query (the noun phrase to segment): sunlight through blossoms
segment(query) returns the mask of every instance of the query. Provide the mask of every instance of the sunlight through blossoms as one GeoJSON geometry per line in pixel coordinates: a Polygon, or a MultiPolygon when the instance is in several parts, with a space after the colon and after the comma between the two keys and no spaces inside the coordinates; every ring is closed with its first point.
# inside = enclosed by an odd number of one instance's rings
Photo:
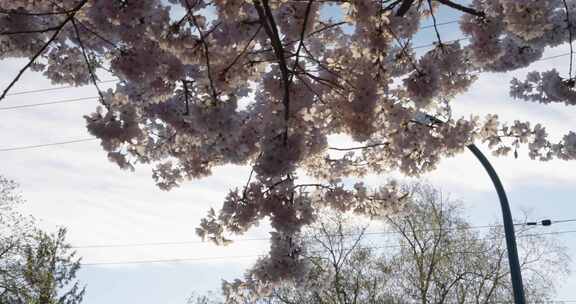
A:
{"type": "MultiPolygon", "coordinates": [[[[452,117],[451,102],[456,95],[467,91],[481,72],[513,72],[541,59],[544,49],[571,42],[576,20],[576,1],[473,0],[468,6],[449,0],[251,0],[118,0],[77,0],[52,1],[0,0],[0,58],[28,58],[28,62],[1,94],[1,101],[26,70],[41,72],[55,84],[96,86],[102,106],[85,116],[88,131],[99,139],[110,160],[124,169],[133,170],[138,163],[154,165],[153,177],[159,187],[166,190],[179,186],[185,180],[210,176],[212,168],[228,164],[251,165],[253,169],[246,184],[230,191],[219,211],[211,210],[196,231],[201,237],[223,245],[229,242],[226,235],[243,233],[267,217],[272,225],[270,253],[247,274],[247,281],[268,284],[289,277],[301,276],[306,272],[305,248],[300,240],[301,228],[314,222],[322,207],[374,217],[401,210],[405,195],[393,180],[373,190],[360,183],[345,183],[343,179],[396,170],[413,177],[435,169],[440,159],[460,153],[472,142],[487,142],[495,154],[506,155],[526,146],[532,159],[576,159],[576,133],[570,131],[558,142],[550,142],[544,125],[531,122],[501,122],[496,114],[482,117],[452,117]],[[435,15],[440,8],[458,12],[464,41],[442,41],[435,15]],[[418,51],[411,42],[424,22],[433,23],[437,43],[425,51],[418,51]],[[347,134],[359,145],[352,147],[329,147],[329,135],[347,134]],[[98,81],[104,74],[119,79],[115,89],[101,90],[98,81]],[[301,183],[297,173],[315,179],[314,183],[301,183]],[[421,120],[421,114],[435,119],[421,120]]],[[[576,104],[571,58],[569,70],[531,71],[525,80],[513,79],[510,88],[510,95],[528,102],[576,104]]],[[[229,286],[240,286],[246,282],[235,282],[229,286]]]]}

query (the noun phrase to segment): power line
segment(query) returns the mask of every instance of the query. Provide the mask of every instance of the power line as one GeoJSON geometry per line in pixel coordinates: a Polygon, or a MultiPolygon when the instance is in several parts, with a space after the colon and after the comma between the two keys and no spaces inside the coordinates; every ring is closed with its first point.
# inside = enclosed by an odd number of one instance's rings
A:
{"type": "Polygon", "coordinates": [[[551,222],[553,223],[561,223],[572,222],[576,222],[576,219],[568,219],[564,220],[555,220],[551,222]]]}
{"type": "MultiPolygon", "coordinates": [[[[442,26],[457,23],[460,21],[458,20],[454,20],[450,21],[442,22],[436,24],[436,26],[442,26]]],[[[433,24],[430,25],[422,26],[418,29],[421,29],[434,28],[435,25],[433,24]]]]}
{"type": "MultiPolygon", "coordinates": [[[[78,86],[70,85],[66,86],[62,86],[53,88],[44,88],[40,89],[28,90],[19,91],[7,94],[6,96],[13,96],[29,94],[41,92],[53,91],[74,88],[78,88],[78,86]]],[[[447,21],[438,23],[436,25],[432,25],[434,24],[422,26],[418,29],[425,29],[432,28],[436,26],[441,26],[458,23],[460,21],[457,19],[447,21]]],[[[565,54],[547,57],[534,61],[534,62],[556,58],[570,55],[570,53],[565,54]]],[[[438,43],[431,43],[422,45],[414,46],[413,49],[417,49],[434,46],[438,43]]],[[[451,42],[464,41],[470,39],[469,37],[463,37],[457,39],[446,41],[447,42],[451,42]]],[[[110,83],[119,82],[120,80],[109,79],[111,80],[98,81],[98,83],[110,83]]]]}
{"type": "Polygon", "coordinates": [[[116,265],[139,264],[162,263],[178,263],[190,261],[203,261],[212,260],[235,259],[250,258],[259,257],[265,255],[245,255],[241,256],[228,256],[206,257],[179,258],[177,259],[160,259],[140,260],[132,261],[110,262],[99,262],[85,263],[81,263],[81,266],[89,266],[112,265],[116,265]]]}
{"type": "Polygon", "coordinates": [[[538,236],[545,235],[558,235],[565,234],[576,233],[576,230],[567,230],[565,231],[560,231],[548,232],[533,234],[529,234],[517,236],[519,237],[517,238],[524,237],[538,236]]]}
{"type": "MultiPolygon", "coordinates": [[[[62,86],[54,88],[44,88],[40,89],[28,90],[19,91],[7,94],[6,96],[13,96],[29,94],[41,92],[54,91],[73,88],[78,88],[78,86],[70,85],[66,86],[62,86]]],[[[440,22],[442,23],[437,23],[436,26],[442,26],[452,24],[459,22],[459,20],[450,20],[452,21],[440,22]]],[[[103,81],[99,81],[98,83],[111,83],[118,82],[121,80],[107,80],[103,81]]],[[[432,28],[435,26],[433,25],[427,25],[419,28],[419,29],[423,29],[432,28]]]]}
{"type": "MultiPolygon", "coordinates": [[[[53,88],[44,88],[40,89],[28,90],[19,91],[7,94],[6,96],[13,96],[29,94],[41,92],[54,91],[73,88],[78,88],[78,86],[70,85],[66,86],[62,86],[53,88]]],[[[98,82],[99,83],[108,83],[119,82],[119,80],[107,80],[98,82]]]]}
{"type": "MultiPolygon", "coordinates": [[[[69,248],[78,249],[103,248],[120,248],[143,247],[153,247],[162,246],[179,245],[202,244],[211,244],[204,241],[174,241],[170,242],[153,242],[131,243],[109,244],[100,244],[80,245],[72,246],[69,248]]],[[[367,236],[372,235],[376,235],[399,234],[399,232],[391,231],[372,231],[374,232],[354,233],[344,234],[344,236],[356,236],[363,235],[367,236]]],[[[447,231],[480,229],[489,228],[495,228],[502,227],[502,225],[485,225],[481,226],[472,226],[464,228],[443,229],[447,231]]],[[[524,237],[548,234],[559,234],[576,232],[576,230],[567,230],[566,232],[562,231],[556,232],[550,232],[535,234],[525,234],[519,237],[526,236],[524,237]]],[[[234,242],[261,241],[268,241],[270,238],[244,238],[240,239],[232,240],[234,242]]],[[[416,232],[429,232],[439,230],[437,229],[429,229],[425,230],[419,230],[416,232]]],[[[576,221],[576,219],[573,220],[553,221],[553,223],[558,223],[572,221],[576,221]]],[[[518,223],[517,226],[522,225],[527,225],[527,223],[518,223]]]]}
{"type": "MultiPolygon", "coordinates": [[[[229,256],[194,257],[184,258],[162,259],[135,260],[131,261],[121,261],[97,262],[81,263],[81,266],[89,266],[112,265],[144,264],[159,263],[178,263],[190,261],[197,261],[220,260],[234,259],[253,258],[266,256],[266,254],[253,254],[251,255],[229,256]]],[[[565,231],[557,231],[553,232],[519,235],[518,238],[544,235],[559,234],[576,233],[576,230],[567,230],[565,231]]],[[[402,247],[402,245],[388,245],[386,246],[366,246],[361,248],[375,249],[392,248],[402,247]]],[[[478,254],[478,252],[471,252],[459,251],[453,253],[468,254],[478,254]]],[[[312,253],[320,253],[323,251],[316,250],[312,253]]],[[[494,238],[486,238],[483,240],[496,239],[494,238]]]]}
{"type": "MultiPolygon", "coordinates": [[[[171,242],[149,242],[137,243],[103,244],[96,244],[86,245],[70,246],[70,248],[75,249],[100,248],[118,248],[141,247],[148,247],[163,246],[176,245],[199,244],[211,244],[205,241],[175,241],[171,242]]],[[[240,239],[232,240],[233,242],[256,241],[266,241],[270,238],[246,238],[244,239],[240,239]]]]}
{"type": "Polygon", "coordinates": [[[37,103],[33,104],[28,104],[15,106],[1,107],[0,106],[0,111],[7,110],[13,110],[17,109],[34,107],[41,106],[57,104],[76,102],[81,101],[94,100],[98,100],[96,95],[92,97],[87,97],[77,98],[58,100],[50,102],[37,103]]]}
{"type": "MultiPolygon", "coordinates": [[[[437,42],[433,42],[433,43],[426,44],[414,46],[413,45],[412,49],[419,49],[428,47],[432,47],[437,45],[437,42]]],[[[462,37],[464,38],[459,38],[451,40],[445,41],[442,42],[444,43],[450,43],[464,41],[471,39],[467,37],[462,37]]]]}
{"type": "MultiPolygon", "coordinates": [[[[29,108],[33,107],[49,105],[67,103],[90,100],[97,100],[99,96],[94,96],[90,97],[86,97],[70,99],[54,100],[56,101],[38,103],[21,105],[16,106],[0,107],[0,111],[5,110],[14,110],[24,108],[29,108]]],[[[544,57],[538,60],[534,61],[535,62],[544,61],[558,58],[562,57],[566,57],[570,55],[570,53],[563,53],[561,54],[544,57]]],[[[421,45],[413,47],[413,49],[435,46],[435,43],[421,45]]],[[[452,42],[464,40],[468,38],[460,38],[462,39],[451,40],[446,42],[452,42]]],[[[72,87],[61,87],[53,89],[61,89],[70,88],[72,87]]],[[[42,91],[48,89],[44,89],[40,90],[30,91],[28,92],[33,92],[42,91]]]]}
{"type": "Polygon", "coordinates": [[[88,138],[72,140],[43,144],[33,145],[4,148],[0,148],[0,152],[16,151],[32,149],[51,146],[63,145],[83,142],[94,141],[98,139],[93,137],[94,138],[88,138]]]}
{"type": "MultiPolygon", "coordinates": [[[[92,96],[94,97],[89,97],[70,99],[66,99],[58,100],[50,102],[46,102],[5,107],[0,107],[0,111],[5,110],[14,110],[24,108],[29,108],[33,107],[49,105],[75,102],[89,100],[97,100],[98,96],[92,96]]],[[[6,96],[24,94],[47,91],[54,90],[59,90],[71,88],[76,88],[73,86],[67,86],[63,87],[51,88],[25,91],[9,94],[6,96]]],[[[544,57],[534,61],[532,63],[570,56],[570,52],[566,53],[544,57]]],[[[412,47],[412,49],[417,49],[436,46],[438,43],[430,43],[412,47]]],[[[469,40],[469,38],[465,37],[452,40],[445,41],[444,43],[446,43],[469,40]]],[[[102,81],[105,82],[111,82],[117,80],[111,80],[109,81],[102,81]]],[[[449,22],[445,23],[448,24],[449,22]]]]}
{"type": "MultiPolygon", "coordinates": [[[[49,102],[35,103],[18,106],[0,107],[0,110],[13,110],[21,108],[29,108],[37,106],[41,106],[62,103],[72,102],[93,99],[97,99],[99,96],[94,96],[90,97],[86,97],[71,99],[67,99],[57,100],[49,102]]],[[[558,58],[563,57],[570,56],[570,53],[563,53],[561,54],[543,57],[539,59],[532,62],[532,63],[536,62],[549,60],[558,58]]],[[[435,46],[437,43],[431,43],[427,44],[424,44],[412,47],[413,49],[417,49],[422,48],[435,46]]],[[[460,39],[448,40],[443,43],[461,41],[469,39],[470,38],[458,38],[460,39]]],[[[70,87],[63,87],[59,88],[53,88],[55,89],[59,89],[72,88],[70,87]]],[[[41,91],[42,90],[28,91],[31,92],[41,91]]]]}
{"type": "MultiPolygon", "coordinates": [[[[7,94],[6,96],[15,96],[29,94],[42,92],[62,90],[65,89],[77,88],[79,87],[73,85],[69,85],[67,86],[63,86],[52,88],[44,88],[40,89],[28,90],[19,91],[7,94]]],[[[436,26],[442,26],[452,24],[459,22],[459,20],[451,20],[445,22],[437,23],[436,26]]],[[[109,80],[100,81],[97,83],[112,83],[121,81],[119,80],[114,80],[113,79],[109,80]]],[[[419,28],[422,29],[432,28],[435,26],[433,25],[426,25],[419,28]]],[[[0,110],[4,110],[1,107],[0,110]]]]}
{"type": "MultiPolygon", "coordinates": [[[[0,111],[7,110],[14,110],[18,109],[65,103],[69,103],[88,100],[98,98],[96,97],[84,97],[82,98],[56,100],[56,101],[22,105],[16,106],[0,107],[0,111]]],[[[73,140],[51,143],[41,144],[26,146],[22,146],[7,148],[0,148],[0,152],[4,152],[22,150],[33,149],[42,147],[62,145],[81,142],[96,140],[96,138],[73,140]]],[[[69,88],[73,88],[73,86],[66,86],[64,87],[52,88],[23,91],[8,94],[8,96],[13,95],[17,95],[54,90],[59,90],[69,88]]],[[[532,63],[568,56],[572,55],[569,53],[564,53],[556,55],[544,57],[532,63]]],[[[436,45],[432,42],[431,44],[421,45],[413,47],[413,49],[428,47],[436,45]]],[[[451,40],[450,42],[465,40],[469,38],[459,38],[461,39],[451,40]]],[[[109,80],[103,81],[100,83],[115,82],[118,80],[109,80]]]]}
{"type": "MultiPolygon", "coordinates": [[[[98,97],[85,97],[87,98],[69,99],[60,100],[49,102],[23,105],[19,106],[6,107],[0,108],[0,110],[13,110],[21,108],[26,108],[62,103],[75,102],[87,99],[93,99],[98,97]]],[[[84,141],[88,141],[91,139],[84,139],[82,140],[75,140],[67,141],[59,143],[51,143],[35,145],[0,149],[0,152],[31,149],[40,147],[51,146],[66,144],[84,141]]],[[[569,53],[564,53],[556,55],[544,57],[534,61],[532,63],[536,62],[549,60],[572,55],[569,53]]],[[[52,89],[40,89],[40,90],[25,91],[8,95],[12,95],[21,93],[22,94],[34,92],[38,92],[52,89]]],[[[414,47],[412,49],[427,47],[436,45],[434,43],[430,44],[422,45],[414,47]]],[[[465,40],[469,38],[461,38],[459,39],[448,41],[451,42],[465,40]]],[[[70,88],[71,86],[66,87],[54,88],[53,89],[59,89],[70,88]]],[[[117,81],[115,80],[104,81],[106,82],[117,81]]]]}
{"type": "Polygon", "coordinates": [[[529,222],[527,222],[523,225],[532,226],[540,225],[543,226],[549,226],[556,223],[560,223],[575,222],[576,220],[576,219],[559,220],[553,221],[549,219],[545,219],[545,220],[529,222]]]}

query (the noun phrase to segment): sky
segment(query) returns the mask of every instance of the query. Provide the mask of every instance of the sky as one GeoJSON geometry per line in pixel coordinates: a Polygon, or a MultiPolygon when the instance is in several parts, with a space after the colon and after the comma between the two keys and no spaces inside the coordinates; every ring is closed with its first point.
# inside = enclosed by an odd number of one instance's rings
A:
{"type": "MultiPolygon", "coordinates": [[[[244,185],[249,173],[248,167],[227,166],[216,169],[211,177],[184,183],[181,187],[168,192],[159,190],[152,181],[150,167],[138,166],[135,172],[123,171],[108,161],[97,140],[23,150],[0,152],[0,174],[19,182],[26,201],[23,210],[35,216],[42,227],[52,231],[58,226],[68,227],[68,239],[82,257],[83,266],[77,278],[88,287],[85,304],[133,303],[148,304],[183,304],[189,295],[219,288],[222,279],[230,280],[241,276],[259,254],[266,252],[268,243],[262,240],[240,241],[226,247],[217,247],[200,241],[193,231],[210,207],[218,209],[228,189],[244,185]],[[174,260],[151,264],[150,260],[174,260]],[[145,263],[113,264],[119,262],[139,262],[145,263]]],[[[0,103],[0,149],[89,138],[82,116],[91,113],[96,105],[96,99],[18,109],[1,109],[13,106],[96,96],[92,87],[62,89],[10,96],[0,103]]],[[[554,220],[576,218],[575,190],[576,162],[555,161],[545,162],[532,161],[522,152],[518,158],[489,156],[507,191],[514,215],[530,209],[534,220],[548,218],[554,220]]],[[[483,74],[468,92],[458,97],[453,104],[456,115],[497,113],[506,120],[527,120],[544,124],[551,134],[566,134],[576,123],[576,112],[571,108],[557,105],[545,106],[512,100],[508,95],[508,83],[513,76],[523,76],[530,69],[545,70],[553,67],[567,74],[568,56],[535,63],[528,69],[506,74],[483,74]]],[[[443,160],[437,170],[422,177],[465,205],[467,218],[475,225],[491,224],[500,219],[499,203],[489,178],[471,153],[465,152],[453,158],[443,160]]],[[[40,74],[27,72],[13,89],[12,93],[54,87],[40,74]]],[[[25,62],[18,60],[0,61],[0,87],[4,87],[25,62]]],[[[576,286],[576,275],[570,275],[560,287],[556,299],[576,299],[576,292],[569,286],[576,286]]],[[[576,256],[576,233],[566,233],[557,236],[568,249],[571,256],[576,256]]],[[[576,230],[576,224],[567,223],[535,228],[537,232],[576,230]]],[[[267,226],[263,225],[247,233],[243,238],[267,238],[267,226]]],[[[447,40],[458,36],[453,23],[442,30],[447,40]]],[[[366,181],[375,186],[396,173],[385,176],[369,176],[366,181]]],[[[417,40],[423,44],[433,41],[432,33],[423,31],[417,40]]],[[[567,46],[546,51],[545,57],[566,53],[567,46]]],[[[440,22],[453,20],[449,13],[438,17],[440,22]]],[[[112,82],[102,85],[110,88],[112,82]]]]}

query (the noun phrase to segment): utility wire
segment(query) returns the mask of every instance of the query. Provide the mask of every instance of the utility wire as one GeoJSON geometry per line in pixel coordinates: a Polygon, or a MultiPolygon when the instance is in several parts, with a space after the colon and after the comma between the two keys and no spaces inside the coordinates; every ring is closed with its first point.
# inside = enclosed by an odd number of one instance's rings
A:
{"type": "MultiPolygon", "coordinates": [[[[40,89],[28,90],[19,91],[7,94],[6,96],[13,96],[29,94],[41,92],[54,91],[73,88],[79,88],[73,85],[69,85],[67,86],[63,86],[52,88],[44,88],[40,89]]],[[[457,19],[447,21],[438,23],[435,25],[433,24],[422,26],[418,29],[426,29],[431,28],[458,23],[460,21],[457,19]]],[[[434,46],[437,44],[435,42],[430,44],[421,45],[413,47],[413,49],[417,49],[422,48],[434,46]]],[[[557,56],[552,56],[547,58],[543,58],[537,61],[555,58],[565,56],[571,55],[571,53],[566,53],[568,54],[564,54],[557,56]]],[[[113,83],[121,81],[112,79],[110,80],[99,81],[98,83],[113,83]]],[[[459,38],[454,40],[452,40],[446,42],[452,42],[468,40],[468,37],[459,38]]]]}
{"type": "MultiPolygon", "coordinates": [[[[5,107],[0,107],[0,111],[21,109],[22,108],[27,108],[57,104],[68,103],[89,100],[99,98],[97,97],[83,97],[85,98],[66,99],[47,102],[5,107]]],[[[60,142],[41,144],[26,146],[22,146],[7,148],[0,148],[0,152],[16,151],[32,149],[50,146],[54,146],[89,141],[96,140],[96,138],[85,138],[87,139],[72,140],[60,142]]],[[[40,92],[73,88],[73,86],[41,89],[17,92],[6,95],[8,96],[19,95],[40,92]]],[[[571,53],[564,53],[556,55],[544,57],[533,62],[543,61],[567,56],[574,55],[571,53]]],[[[413,47],[413,49],[435,46],[435,42],[430,44],[421,45],[413,47]]],[[[470,39],[468,38],[462,38],[446,42],[451,42],[460,41],[470,39]]],[[[107,81],[103,81],[100,83],[116,82],[119,80],[108,80],[107,81]]],[[[456,21],[448,21],[441,24],[448,24],[458,22],[456,21]]],[[[426,26],[425,28],[430,26],[426,26]]]]}
{"type": "Polygon", "coordinates": [[[436,25],[432,24],[424,26],[422,26],[418,29],[421,29],[434,28],[434,27],[447,25],[457,23],[460,21],[458,20],[451,20],[453,21],[448,21],[444,22],[436,23],[436,25]]]}
{"type": "MultiPolygon", "coordinates": [[[[31,90],[27,90],[19,91],[7,94],[6,96],[13,96],[22,95],[41,92],[52,91],[67,89],[73,88],[77,88],[78,87],[71,85],[67,85],[69,86],[64,86],[53,88],[47,88],[31,90]]],[[[436,26],[442,26],[457,23],[460,21],[456,19],[444,22],[437,23],[436,26]]],[[[106,80],[102,81],[97,82],[99,83],[110,83],[119,82],[119,80],[106,80]]],[[[420,29],[434,28],[434,25],[427,25],[425,26],[421,26],[420,29]]]]}
{"type": "MultiPolygon", "coordinates": [[[[149,247],[164,246],[177,245],[200,244],[210,244],[204,241],[174,241],[170,242],[144,242],[140,243],[106,244],[101,244],[79,245],[69,247],[75,249],[104,248],[119,248],[142,247],[149,247]]],[[[367,236],[372,235],[400,234],[398,232],[392,231],[372,231],[374,232],[354,233],[343,234],[346,236],[356,236],[363,235],[367,236]]],[[[496,228],[504,226],[502,225],[486,225],[482,226],[472,226],[464,228],[444,229],[446,231],[479,229],[486,228],[496,228]]],[[[261,241],[268,241],[270,238],[244,238],[240,239],[232,240],[234,242],[261,241]]],[[[437,229],[430,229],[426,230],[420,230],[416,232],[429,232],[439,230],[437,229]]],[[[553,223],[560,223],[570,221],[576,221],[576,219],[572,220],[558,221],[553,221],[553,223]]],[[[547,232],[545,233],[560,234],[565,233],[562,231],[557,232],[547,232]]],[[[533,236],[540,235],[542,234],[523,234],[526,236],[533,236]]],[[[514,225],[531,225],[529,223],[519,223],[514,225]]],[[[576,230],[567,230],[567,233],[574,233],[576,230]]]]}
{"type": "Polygon", "coordinates": [[[555,220],[551,222],[553,223],[561,223],[572,222],[576,222],[576,219],[568,219],[564,220],[555,220]]]}
{"type": "MultiPolygon", "coordinates": [[[[96,100],[100,97],[96,96],[90,97],[84,97],[80,98],[68,99],[57,100],[49,102],[36,103],[14,106],[0,107],[0,111],[7,110],[15,110],[23,108],[29,108],[57,104],[69,103],[90,100],[96,100]]],[[[544,57],[538,60],[534,61],[535,62],[544,61],[564,57],[570,56],[570,53],[563,53],[561,54],[544,57]]],[[[429,47],[436,45],[433,43],[431,44],[421,45],[413,47],[413,49],[429,47]]],[[[445,43],[465,40],[468,38],[455,39],[457,40],[446,41],[445,43]]],[[[70,87],[66,87],[52,88],[55,89],[60,89],[73,88],[69,86],[70,87]]],[[[30,92],[36,92],[50,89],[40,89],[42,90],[27,91],[30,92]]],[[[25,92],[21,92],[24,94],[25,92]]]]}
{"type": "Polygon", "coordinates": [[[57,142],[50,143],[44,144],[33,145],[23,146],[12,147],[4,148],[0,148],[0,152],[18,151],[45,147],[63,145],[70,144],[83,142],[94,141],[98,139],[94,137],[91,138],[87,138],[57,142]]]}
{"type": "MultiPolygon", "coordinates": [[[[165,259],[152,259],[144,260],[122,261],[98,262],[81,263],[81,266],[115,265],[138,264],[163,263],[179,263],[189,261],[199,261],[218,260],[237,259],[261,257],[267,256],[264,254],[253,254],[251,255],[227,256],[196,257],[165,259]]],[[[576,233],[576,230],[567,230],[565,231],[559,231],[544,233],[539,233],[520,235],[517,238],[546,235],[554,235],[572,233],[576,233]]],[[[366,246],[361,248],[375,249],[392,248],[402,247],[402,245],[388,245],[386,246],[366,246]]],[[[478,252],[471,252],[459,251],[453,253],[466,254],[478,254],[478,252]]],[[[324,252],[321,250],[316,250],[311,253],[319,253],[324,252]]],[[[496,239],[494,238],[487,238],[484,240],[492,239],[496,239]]]]}
{"type": "Polygon", "coordinates": [[[545,226],[549,226],[555,223],[561,223],[572,222],[576,221],[576,219],[559,220],[553,221],[549,219],[546,219],[544,220],[532,222],[526,222],[525,225],[530,226],[540,225],[545,226]]]}
{"type": "MultiPolygon", "coordinates": [[[[73,88],[78,88],[78,86],[70,85],[66,86],[64,86],[49,88],[36,89],[32,90],[27,90],[19,91],[7,94],[6,96],[13,96],[29,94],[41,92],[54,91],[73,88]]],[[[119,80],[107,80],[98,82],[99,83],[108,83],[119,82],[119,80]]]]}
{"type": "Polygon", "coordinates": [[[160,263],[179,263],[189,261],[197,261],[218,260],[251,258],[258,257],[266,255],[244,255],[242,256],[229,256],[207,257],[188,258],[170,259],[162,259],[140,260],[134,261],[112,262],[101,262],[85,263],[81,263],[81,267],[88,266],[111,265],[141,264],[160,263]]]}
{"type": "Polygon", "coordinates": [[[0,111],[7,110],[13,110],[17,109],[35,107],[49,105],[67,103],[82,101],[94,100],[98,100],[98,96],[95,96],[91,97],[87,97],[77,98],[58,100],[50,102],[45,102],[32,104],[28,104],[13,106],[4,107],[0,107],[0,111]]]}
{"type": "MultiPolygon", "coordinates": [[[[78,88],[77,86],[71,85],[66,85],[68,86],[63,86],[52,88],[44,88],[40,89],[28,90],[19,91],[7,94],[6,96],[13,96],[29,94],[41,92],[54,91],[73,88],[78,88]]],[[[445,22],[437,23],[436,26],[442,26],[452,24],[459,22],[459,20],[451,20],[445,22]]],[[[100,81],[97,83],[113,83],[121,81],[119,80],[114,80],[113,79],[109,80],[100,81]]],[[[422,29],[432,28],[435,26],[433,25],[426,25],[419,28],[422,29]]]]}

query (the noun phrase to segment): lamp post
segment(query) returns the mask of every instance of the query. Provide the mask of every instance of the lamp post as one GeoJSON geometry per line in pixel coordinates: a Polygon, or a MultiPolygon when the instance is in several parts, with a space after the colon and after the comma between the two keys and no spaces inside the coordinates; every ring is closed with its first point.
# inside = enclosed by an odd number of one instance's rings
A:
{"type": "MultiPolygon", "coordinates": [[[[512,284],[514,300],[514,304],[525,304],[525,298],[516,242],[514,226],[508,201],[504,188],[496,172],[484,154],[473,143],[466,146],[481,163],[492,181],[498,195],[502,212],[505,236],[512,284]]],[[[431,115],[419,111],[414,118],[413,122],[429,126],[436,124],[444,124],[445,122],[431,115]]]]}
{"type": "Polygon", "coordinates": [[[474,144],[467,145],[467,147],[481,163],[491,179],[498,195],[501,206],[508,256],[513,292],[515,304],[525,304],[525,299],[520,266],[518,255],[513,221],[507,197],[501,182],[496,172],[486,157],[474,144]]]}

